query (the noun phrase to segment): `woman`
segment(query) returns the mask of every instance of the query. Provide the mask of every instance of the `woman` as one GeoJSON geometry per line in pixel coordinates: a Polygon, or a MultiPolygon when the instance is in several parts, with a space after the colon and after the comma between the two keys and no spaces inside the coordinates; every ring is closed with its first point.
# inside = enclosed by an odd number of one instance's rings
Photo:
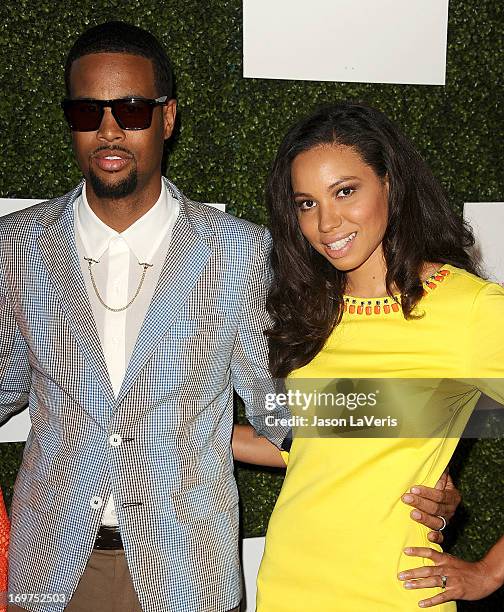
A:
{"type": "MultiPolygon", "coordinates": [[[[410,520],[400,495],[416,481],[432,488],[448,463],[481,390],[504,404],[504,288],[481,279],[467,249],[473,244],[471,233],[451,210],[435,178],[410,143],[382,113],[359,104],[342,104],[322,109],[290,130],[280,147],[268,182],[267,197],[274,245],[272,255],[274,278],[268,305],[274,324],[269,333],[272,376],[287,379],[287,387],[324,391],[333,379],[377,379],[389,402],[381,405],[381,416],[392,415],[405,426],[398,437],[388,421],[382,434],[365,427],[352,433],[347,425],[332,431],[333,436],[296,428],[285,481],[269,524],[264,555],[258,578],[258,612],[415,610],[420,603],[413,587],[430,588],[421,607],[440,603],[443,610],[455,610],[452,598],[483,598],[504,582],[504,540],[500,541],[479,566],[452,559],[429,547],[426,529],[410,520]],[[479,578],[462,591],[459,582],[475,572],[479,578]],[[421,556],[421,568],[411,572],[411,553],[421,556]]],[[[313,406],[294,406],[292,412],[312,416],[313,406]]]]}
{"type": "Polygon", "coordinates": [[[0,612],[4,612],[6,609],[7,587],[7,555],[9,539],[9,522],[5,508],[1,489],[0,491],[0,612]]]}

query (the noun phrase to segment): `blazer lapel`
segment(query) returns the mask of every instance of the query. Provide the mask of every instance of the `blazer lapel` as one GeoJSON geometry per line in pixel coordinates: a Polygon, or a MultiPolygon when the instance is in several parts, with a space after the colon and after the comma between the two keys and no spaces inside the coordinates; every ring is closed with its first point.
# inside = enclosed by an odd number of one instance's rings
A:
{"type": "MultiPolygon", "coordinates": [[[[211,248],[193,226],[188,214],[187,203],[183,195],[170,189],[180,202],[180,212],[174,227],[169,248],[153,298],[140,331],[117,400],[118,405],[132,386],[136,378],[172,324],[178,312],[187,300],[190,293],[202,272],[211,254],[211,248]]],[[[168,188],[174,188],[169,183],[168,188]]]]}
{"type": "Polygon", "coordinates": [[[105,396],[110,404],[114,404],[114,397],[102,349],[81,271],[75,240],[73,203],[80,193],[82,185],[70,194],[61,215],[53,222],[46,225],[38,240],[41,255],[47,269],[50,279],[62,305],[70,327],[82,353],[103,390],[105,396]]]}

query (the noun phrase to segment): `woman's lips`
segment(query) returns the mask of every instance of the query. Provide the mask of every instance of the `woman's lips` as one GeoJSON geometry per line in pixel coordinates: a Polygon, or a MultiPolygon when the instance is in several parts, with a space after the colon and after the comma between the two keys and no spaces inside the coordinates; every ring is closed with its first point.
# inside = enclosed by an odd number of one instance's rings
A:
{"type": "Polygon", "coordinates": [[[338,259],[345,256],[349,251],[351,249],[356,236],[356,231],[349,236],[353,236],[340,248],[332,248],[327,244],[324,245],[324,249],[328,256],[333,259],[338,259]]]}

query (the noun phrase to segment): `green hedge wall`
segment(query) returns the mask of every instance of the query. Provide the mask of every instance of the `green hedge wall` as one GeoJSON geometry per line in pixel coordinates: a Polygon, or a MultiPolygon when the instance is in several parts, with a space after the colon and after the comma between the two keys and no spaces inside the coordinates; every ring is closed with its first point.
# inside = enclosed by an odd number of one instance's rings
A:
{"type": "MultiPolygon", "coordinates": [[[[71,43],[84,28],[112,18],[121,18],[150,30],[162,40],[171,55],[176,72],[180,115],[180,132],[170,154],[167,173],[189,196],[206,202],[227,202],[229,212],[262,224],[267,222],[263,201],[263,182],[280,138],[290,124],[318,104],[337,99],[358,98],[379,107],[397,121],[416,144],[443,183],[455,208],[460,209],[464,201],[494,201],[502,199],[502,154],[497,121],[502,103],[499,87],[503,8],[500,0],[450,0],[446,86],[428,86],[259,80],[242,78],[242,3],[238,0],[80,0],[74,3],[51,0],[3,0],[0,10],[0,72],[2,87],[0,99],[0,197],[53,197],[70,189],[80,177],[72,156],[69,136],[58,103],[63,94],[63,63],[71,43]]],[[[461,442],[452,468],[464,496],[464,508],[453,525],[450,539],[452,552],[475,560],[503,530],[504,503],[502,470],[504,456],[502,440],[461,442]]],[[[243,503],[243,531],[246,536],[262,535],[282,480],[281,474],[240,466],[237,471],[243,503]]],[[[22,451],[21,443],[0,446],[0,482],[8,501],[22,451]]],[[[502,610],[504,601],[502,592],[484,602],[459,605],[461,610],[502,610]]]]}

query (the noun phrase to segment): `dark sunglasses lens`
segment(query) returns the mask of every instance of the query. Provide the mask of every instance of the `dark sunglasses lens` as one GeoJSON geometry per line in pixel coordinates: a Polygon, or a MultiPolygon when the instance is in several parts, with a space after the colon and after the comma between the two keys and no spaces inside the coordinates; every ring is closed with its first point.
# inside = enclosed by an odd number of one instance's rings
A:
{"type": "Polygon", "coordinates": [[[102,118],[102,109],[98,104],[86,101],[66,101],[64,104],[64,112],[71,129],[77,131],[93,131],[98,129],[102,118]]]}
{"type": "Polygon", "coordinates": [[[135,100],[131,101],[127,101],[115,102],[113,105],[113,113],[120,126],[124,129],[145,129],[150,127],[153,107],[148,103],[142,100],[135,100]]]}

